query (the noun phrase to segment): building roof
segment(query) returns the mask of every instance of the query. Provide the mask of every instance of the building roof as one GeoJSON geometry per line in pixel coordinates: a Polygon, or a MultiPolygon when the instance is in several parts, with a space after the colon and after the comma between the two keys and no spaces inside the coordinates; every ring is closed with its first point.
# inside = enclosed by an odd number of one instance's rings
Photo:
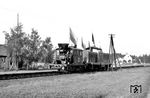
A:
{"type": "Polygon", "coordinates": [[[6,57],[7,55],[7,46],[5,45],[0,44],[0,57],[6,57]]]}

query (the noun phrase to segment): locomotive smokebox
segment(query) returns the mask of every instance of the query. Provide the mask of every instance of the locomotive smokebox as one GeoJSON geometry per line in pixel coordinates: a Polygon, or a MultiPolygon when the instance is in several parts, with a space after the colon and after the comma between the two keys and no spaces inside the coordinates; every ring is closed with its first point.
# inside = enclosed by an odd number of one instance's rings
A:
{"type": "Polygon", "coordinates": [[[67,49],[69,44],[67,43],[58,43],[59,48],[65,50],[67,49]]]}

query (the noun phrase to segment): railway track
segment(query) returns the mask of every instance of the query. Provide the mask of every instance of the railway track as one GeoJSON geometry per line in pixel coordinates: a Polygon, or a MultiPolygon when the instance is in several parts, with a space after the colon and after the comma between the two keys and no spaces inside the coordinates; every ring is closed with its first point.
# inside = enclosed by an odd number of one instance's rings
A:
{"type": "MultiPolygon", "coordinates": [[[[0,72],[0,80],[5,80],[14,79],[29,78],[35,77],[50,76],[59,75],[66,74],[66,72],[63,72],[55,70],[22,70],[20,71],[14,71],[4,72],[0,72]]],[[[142,65],[127,66],[123,66],[120,68],[125,69],[130,68],[145,67],[150,67],[150,66],[146,65],[148,66],[145,66],[141,64],[142,65]]],[[[119,69],[119,68],[120,67],[116,68],[119,69]]]]}

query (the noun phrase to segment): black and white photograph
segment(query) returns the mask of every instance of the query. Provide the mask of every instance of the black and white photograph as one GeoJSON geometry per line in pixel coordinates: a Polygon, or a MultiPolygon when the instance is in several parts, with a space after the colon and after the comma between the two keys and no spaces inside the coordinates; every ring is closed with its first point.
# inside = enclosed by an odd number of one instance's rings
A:
{"type": "Polygon", "coordinates": [[[149,44],[150,40],[150,0],[0,0],[0,98],[150,98],[150,48],[149,44]]]}

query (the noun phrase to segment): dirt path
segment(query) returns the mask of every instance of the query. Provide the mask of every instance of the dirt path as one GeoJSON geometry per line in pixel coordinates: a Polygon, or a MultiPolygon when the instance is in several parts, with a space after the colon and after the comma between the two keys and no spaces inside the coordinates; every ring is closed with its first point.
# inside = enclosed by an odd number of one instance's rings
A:
{"type": "Polygon", "coordinates": [[[125,69],[113,72],[98,72],[92,73],[76,74],[72,74],[44,77],[40,77],[24,79],[8,80],[0,81],[0,98],[51,98],[141,98],[146,97],[148,90],[149,79],[150,71],[150,67],[146,67],[146,68],[125,69]],[[130,85],[141,85],[142,87],[142,93],[135,94],[131,93],[130,92],[130,85]]]}

